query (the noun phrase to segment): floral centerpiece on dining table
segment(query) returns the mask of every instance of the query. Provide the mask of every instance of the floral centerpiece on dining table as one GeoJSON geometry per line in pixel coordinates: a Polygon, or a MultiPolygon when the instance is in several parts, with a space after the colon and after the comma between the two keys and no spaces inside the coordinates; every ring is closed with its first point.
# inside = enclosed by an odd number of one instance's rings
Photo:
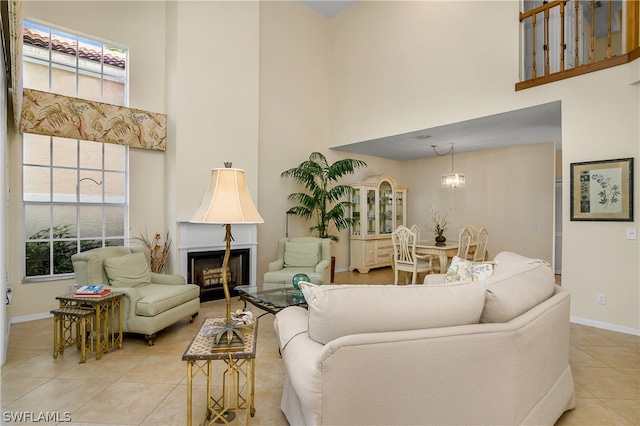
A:
{"type": "Polygon", "coordinates": [[[431,205],[430,209],[432,217],[433,227],[430,228],[435,234],[436,243],[443,243],[446,241],[446,237],[444,237],[444,232],[446,232],[448,228],[449,221],[448,220],[448,216],[451,211],[453,207],[449,208],[444,215],[441,215],[440,211],[435,210],[431,205]]]}

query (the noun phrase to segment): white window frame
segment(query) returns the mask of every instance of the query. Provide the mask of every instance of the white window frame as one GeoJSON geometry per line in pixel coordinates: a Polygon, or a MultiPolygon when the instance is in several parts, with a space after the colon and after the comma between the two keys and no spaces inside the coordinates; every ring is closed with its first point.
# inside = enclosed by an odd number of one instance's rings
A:
{"type": "MultiPolygon", "coordinates": [[[[61,273],[56,274],[54,268],[54,242],[76,242],[76,252],[81,251],[83,241],[100,241],[103,247],[110,241],[121,241],[125,246],[129,238],[129,148],[124,146],[124,171],[105,169],[105,143],[89,142],[101,145],[101,168],[89,168],[81,166],[80,147],[84,141],[76,140],[76,151],[77,159],[75,167],[58,166],[53,164],[54,137],[49,137],[50,160],[48,165],[26,163],[23,158],[23,167],[37,167],[48,168],[51,179],[47,199],[43,201],[36,200],[33,196],[28,200],[23,186],[23,215],[22,274],[24,282],[68,279],[73,277],[73,272],[61,273]],[[76,236],[69,238],[54,238],[51,227],[47,238],[33,239],[27,234],[26,211],[28,206],[49,206],[49,223],[54,225],[53,206],[70,206],[76,208],[76,236]],[[105,182],[105,173],[124,174],[124,201],[121,196],[114,200],[107,199],[103,184],[100,199],[90,199],[80,196],[79,184],[89,178],[83,177],[83,171],[101,175],[101,183],[105,182]],[[49,242],[49,274],[27,276],[27,243],[49,242]],[[53,170],[76,170],[76,196],[65,200],[54,196],[53,170]],[[80,212],[82,207],[102,207],[102,228],[101,235],[83,237],[80,232],[80,212]],[[108,235],[106,228],[106,209],[115,206],[124,208],[123,221],[123,235],[108,235]]],[[[23,20],[49,29],[51,38],[51,31],[61,31],[68,35],[98,43],[122,49],[126,52],[126,66],[124,72],[124,106],[128,106],[129,64],[128,49],[113,43],[33,19],[23,20]]],[[[52,62],[52,51],[25,45],[23,51],[23,61],[31,61],[48,66],[49,91],[51,90],[52,78],[52,68],[62,65],[52,62]]],[[[75,64],[65,64],[63,68],[67,70],[75,70],[76,92],[77,97],[79,75],[88,71],[79,66],[80,61],[87,69],[87,59],[79,58],[77,50],[75,64]]],[[[100,78],[101,102],[104,91],[104,63],[100,62],[99,66],[91,70],[91,74],[100,78]]]]}

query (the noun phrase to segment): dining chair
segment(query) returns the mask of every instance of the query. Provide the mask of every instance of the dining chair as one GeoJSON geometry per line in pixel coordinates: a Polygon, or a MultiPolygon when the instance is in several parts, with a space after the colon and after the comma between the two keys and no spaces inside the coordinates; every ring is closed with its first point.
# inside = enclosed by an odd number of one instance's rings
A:
{"type": "Polygon", "coordinates": [[[473,240],[474,232],[474,227],[469,225],[462,228],[459,233],[459,244],[457,256],[462,259],[468,260],[470,246],[473,240]]]}
{"type": "MultiPolygon", "coordinates": [[[[416,255],[417,234],[402,224],[392,233],[393,251],[394,277],[394,285],[398,284],[399,271],[412,272],[412,279],[411,284],[416,284],[419,273],[424,273],[433,272],[432,259],[431,255],[416,255]]],[[[408,283],[408,277],[405,282],[408,283]]]]}
{"type": "Polygon", "coordinates": [[[410,230],[416,234],[416,241],[420,241],[420,229],[417,224],[415,224],[411,226],[410,230]]]}
{"type": "Polygon", "coordinates": [[[477,243],[473,257],[473,261],[485,261],[487,254],[486,250],[488,243],[488,233],[487,228],[481,227],[478,231],[477,243]]]}

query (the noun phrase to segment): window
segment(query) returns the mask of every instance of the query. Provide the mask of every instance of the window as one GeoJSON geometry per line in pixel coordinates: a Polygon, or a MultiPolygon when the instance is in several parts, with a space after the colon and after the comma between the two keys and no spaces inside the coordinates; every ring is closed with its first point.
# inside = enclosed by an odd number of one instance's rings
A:
{"type": "MultiPolygon", "coordinates": [[[[73,273],[70,255],[93,248],[107,246],[123,246],[127,237],[128,205],[128,150],[126,146],[24,133],[23,138],[23,192],[24,214],[24,279],[55,277],[64,278],[73,273]]],[[[63,95],[127,106],[127,53],[125,49],[32,22],[23,21],[23,73],[24,87],[63,95]]],[[[87,126],[92,124],[76,121],[68,125],[87,126]]]]}

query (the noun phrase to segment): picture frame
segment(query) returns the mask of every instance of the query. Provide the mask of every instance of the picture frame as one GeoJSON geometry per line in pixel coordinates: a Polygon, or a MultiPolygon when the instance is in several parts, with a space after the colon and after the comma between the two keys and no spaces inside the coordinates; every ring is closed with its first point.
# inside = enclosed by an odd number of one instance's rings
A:
{"type": "Polygon", "coordinates": [[[633,221],[633,158],[616,159],[573,163],[570,164],[570,221],[633,221]]]}

